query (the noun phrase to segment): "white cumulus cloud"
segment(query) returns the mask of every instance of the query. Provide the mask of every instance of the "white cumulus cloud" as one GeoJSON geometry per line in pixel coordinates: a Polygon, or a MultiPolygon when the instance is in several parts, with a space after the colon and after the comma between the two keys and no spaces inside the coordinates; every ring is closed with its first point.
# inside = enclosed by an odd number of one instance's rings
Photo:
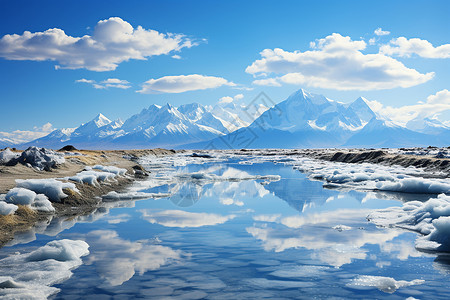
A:
{"type": "Polygon", "coordinates": [[[388,35],[391,33],[388,31],[383,31],[382,28],[378,27],[380,28],[377,28],[374,32],[374,34],[378,36],[383,36],[388,35]]]}
{"type": "Polygon", "coordinates": [[[389,44],[383,45],[380,48],[380,53],[387,55],[394,55],[402,57],[410,57],[414,54],[424,58],[450,58],[450,44],[446,44],[436,47],[433,46],[429,41],[415,38],[408,39],[404,37],[400,37],[391,40],[389,44]]]}
{"type": "Polygon", "coordinates": [[[142,89],[136,92],[145,94],[164,93],[180,93],[188,91],[201,90],[215,88],[225,85],[231,86],[235,86],[235,84],[221,77],[207,76],[196,74],[192,74],[190,75],[166,76],[156,79],[151,79],[147,81],[142,85],[142,89]]]}
{"type": "Polygon", "coordinates": [[[25,31],[22,35],[16,34],[6,34],[0,40],[0,57],[10,60],[55,61],[59,63],[55,68],[76,69],[83,68],[94,71],[106,71],[115,70],[119,64],[130,59],[145,60],[151,56],[168,54],[174,51],[178,51],[183,48],[189,48],[197,44],[182,34],[174,34],[170,33],[164,34],[152,29],[145,29],[140,26],[135,27],[118,17],[111,18],[99,21],[95,27],[92,36],[73,37],[66,34],[62,29],[54,28],[41,32],[35,32],[25,31]]]}
{"type": "Polygon", "coordinates": [[[284,83],[340,90],[374,90],[389,89],[399,87],[411,87],[428,81],[434,77],[434,72],[422,74],[414,69],[408,68],[400,62],[388,56],[379,53],[375,54],[365,54],[361,52],[366,48],[366,41],[354,41],[337,33],[333,34],[310,44],[312,50],[303,52],[299,51],[290,52],[279,48],[262,50],[261,54],[262,58],[254,62],[246,68],[246,72],[255,76],[263,74],[277,74],[277,77],[254,80],[253,84],[278,86],[284,83]]]}
{"type": "Polygon", "coordinates": [[[234,101],[238,101],[243,99],[244,97],[244,95],[242,94],[238,94],[233,97],[229,96],[227,96],[221,97],[218,102],[219,104],[223,104],[232,103],[234,101]]]}
{"type": "Polygon", "coordinates": [[[415,118],[433,118],[446,111],[450,110],[450,91],[444,89],[433,95],[428,96],[425,102],[419,102],[413,105],[408,105],[400,107],[385,106],[381,103],[377,101],[366,101],[372,110],[397,122],[403,125],[415,118]]]}

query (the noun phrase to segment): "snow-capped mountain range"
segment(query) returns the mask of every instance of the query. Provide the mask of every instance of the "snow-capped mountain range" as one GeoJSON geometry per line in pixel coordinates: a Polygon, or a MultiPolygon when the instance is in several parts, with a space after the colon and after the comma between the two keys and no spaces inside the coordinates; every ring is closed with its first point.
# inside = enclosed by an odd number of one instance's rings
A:
{"type": "Polygon", "coordinates": [[[402,147],[434,145],[447,147],[450,143],[450,128],[435,119],[415,119],[402,126],[374,112],[368,104],[367,100],[361,97],[348,104],[328,99],[324,96],[310,93],[302,89],[293,94],[285,100],[270,108],[260,105],[250,107],[241,102],[220,103],[214,106],[204,106],[197,103],[187,104],[176,107],[169,104],[163,106],[153,105],[128,119],[124,123],[120,120],[112,121],[100,114],[92,120],[76,128],[55,130],[45,137],[18,146],[22,148],[33,145],[42,147],[57,148],[70,144],[78,148],[91,149],[128,149],[161,147],[170,148],[195,148],[199,149],[218,148],[302,148],[335,147],[402,147]]]}
{"type": "Polygon", "coordinates": [[[257,110],[248,111],[244,103],[236,101],[232,103],[218,104],[214,106],[206,106],[196,103],[182,105],[178,107],[167,104],[163,106],[153,105],[132,116],[125,121],[119,120],[112,121],[100,113],[94,119],[75,128],[59,129],[52,132],[48,135],[30,142],[17,146],[24,149],[31,145],[56,149],[68,144],[83,149],[132,149],[161,147],[172,148],[213,139],[217,137],[224,136],[240,128],[248,126],[255,119],[268,108],[259,104],[257,110]]]}

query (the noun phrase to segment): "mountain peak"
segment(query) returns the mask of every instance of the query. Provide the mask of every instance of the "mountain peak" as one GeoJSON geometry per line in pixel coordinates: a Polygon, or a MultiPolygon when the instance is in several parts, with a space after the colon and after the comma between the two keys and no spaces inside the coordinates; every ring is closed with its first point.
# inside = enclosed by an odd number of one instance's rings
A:
{"type": "Polygon", "coordinates": [[[159,109],[162,107],[159,105],[155,104],[151,104],[148,109],[157,108],[155,109],[159,109]]]}
{"type": "Polygon", "coordinates": [[[91,121],[95,123],[97,127],[102,127],[111,123],[111,120],[110,120],[105,116],[101,113],[100,113],[91,121]]]}

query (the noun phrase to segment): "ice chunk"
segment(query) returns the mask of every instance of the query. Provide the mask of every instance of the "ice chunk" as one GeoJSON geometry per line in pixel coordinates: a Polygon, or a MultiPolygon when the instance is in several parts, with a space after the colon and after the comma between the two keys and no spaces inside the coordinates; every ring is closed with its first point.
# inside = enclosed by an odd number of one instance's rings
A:
{"type": "Polygon", "coordinates": [[[127,171],[127,170],[123,168],[119,168],[114,166],[106,166],[100,165],[96,165],[91,168],[94,169],[100,170],[106,172],[112,173],[118,175],[125,175],[127,171]]]}
{"type": "Polygon", "coordinates": [[[81,183],[86,183],[93,186],[97,186],[99,181],[101,182],[105,181],[112,180],[116,177],[116,173],[106,172],[100,172],[88,170],[87,170],[80,172],[73,176],[65,178],[66,179],[81,183]]]}
{"type": "Polygon", "coordinates": [[[78,192],[77,188],[76,188],[75,184],[67,182],[62,182],[55,179],[26,179],[28,180],[17,179],[16,182],[17,187],[25,188],[33,191],[37,193],[46,195],[50,201],[55,202],[59,202],[63,199],[68,196],[63,192],[63,189],[67,188],[72,190],[78,192]]]}
{"type": "Polygon", "coordinates": [[[16,159],[21,155],[18,153],[13,152],[8,148],[3,151],[0,152],[0,164],[8,164],[11,160],[16,159]]]}
{"type": "Polygon", "coordinates": [[[31,206],[33,209],[42,212],[55,212],[55,209],[52,204],[44,194],[37,194],[31,206]]]}
{"type": "Polygon", "coordinates": [[[4,201],[0,201],[0,215],[9,215],[14,213],[18,208],[19,207],[13,204],[9,204],[4,201]]]}
{"type": "Polygon", "coordinates": [[[429,251],[450,251],[450,220],[450,196],[441,193],[437,198],[432,198],[423,203],[418,201],[407,202],[401,207],[394,207],[375,211],[368,215],[368,220],[378,225],[387,227],[396,226],[416,231],[424,235],[416,240],[416,248],[429,251]]]}
{"type": "Polygon", "coordinates": [[[9,299],[44,299],[58,292],[59,289],[51,286],[70,278],[72,274],[71,270],[75,269],[82,264],[81,257],[89,254],[87,243],[83,241],[69,240],[61,240],[51,241],[46,245],[30,253],[25,254],[13,255],[0,260],[0,296],[9,299]]]}
{"type": "Polygon", "coordinates": [[[36,194],[35,192],[25,188],[16,188],[18,187],[11,189],[6,195],[6,202],[11,203],[18,205],[31,205],[34,201],[36,194]]]}
{"type": "Polygon", "coordinates": [[[410,281],[406,281],[402,280],[398,281],[393,278],[389,277],[378,276],[360,275],[347,284],[348,287],[355,289],[359,289],[376,288],[386,293],[394,293],[397,289],[413,285],[419,285],[424,283],[424,280],[417,279],[410,281]]]}
{"type": "Polygon", "coordinates": [[[446,193],[450,193],[450,183],[446,181],[434,179],[414,178],[408,178],[404,179],[401,179],[395,182],[380,182],[376,183],[376,188],[380,190],[387,191],[401,192],[414,193],[428,193],[435,194],[446,193]]]}
{"type": "Polygon", "coordinates": [[[90,254],[88,250],[89,246],[86,242],[82,241],[77,241],[67,239],[63,240],[52,241],[32,252],[24,259],[29,262],[36,261],[41,261],[45,260],[52,259],[62,262],[71,261],[75,261],[80,260],[80,257],[90,254]]]}

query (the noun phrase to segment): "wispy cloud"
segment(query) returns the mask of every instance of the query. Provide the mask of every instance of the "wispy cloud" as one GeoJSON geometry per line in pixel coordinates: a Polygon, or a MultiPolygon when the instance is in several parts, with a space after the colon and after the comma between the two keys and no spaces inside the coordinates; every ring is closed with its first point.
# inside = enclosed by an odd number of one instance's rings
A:
{"type": "Polygon", "coordinates": [[[354,41],[348,36],[343,36],[337,33],[333,34],[309,44],[312,50],[303,52],[299,51],[290,52],[279,48],[262,50],[261,54],[262,58],[254,62],[246,68],[246,72],[254,76],[276,74],[280,76],[255,80],[253,84],[279,86],[283,83],[339,90],[373,90],[390,89],[398,87],[406,88],[427,82],[435,76],[433,72],[422,74],[414,69],[408,68],[399,61],[380,53],[376,54],[365,54],[361,52],[367,47],[364,40],[354,41]]]}
{"type": "Polygon", "coordinates": [[[14,34],[7,34],[0,39],[0,57],[10,60],[55,61],[59,63],[55,68],[76,69],[84,68],[93,71],[106,71],[115,70],[120,63],[131,59],[144,60],[148,57],[167,54],[197,45],[198,44],[182,34],[174,34],[170,33],[164,34],[152,29],[145,29],[140,26],[135,27],[118,17],[112,17],[108,19],[99,21],[95,27],[92,36],[73,37],[68,35],[61,29],[55,28],[40,32],[33,32],[25,31],[22,35],[14,34]]]}
{"type": "Polygon", "coordinates": [[[164,93],[180,93],[189,91],[200,90],[215,88],[226,85],[227,86],[235,86],[237,85],[221,77],[207,76],[196,74],[190,75],[166,76],[156,79],[151,79],[147,81],[142,85],[142,89],[136,92],[145,94],[164,93]]]}
{"type": "Polygon", "coordinates": [[[393,55],[401,57],[410,57],[414,54],[424,58],[450,58],[450,44],[446,44],[436,47],[433,46],[429,41],[415,38],[408,39],[404,37],[397,37],[399,38],[392,39],[389,44],[383,45],[380,48],[380,53],[386,55],[393,55]]]}
{"type": "Polygon", "coordinates": [[[126,81],[128,80],[123,80],[115,78],[109,78],[100,82],[95,82],[97,81],[93,80],[83,78],[75,81],[77,83],[86,83],[91,85],[96,89],[103,89],[112,88],[127,89],[131,87],[130,82],[126,81]]]}

